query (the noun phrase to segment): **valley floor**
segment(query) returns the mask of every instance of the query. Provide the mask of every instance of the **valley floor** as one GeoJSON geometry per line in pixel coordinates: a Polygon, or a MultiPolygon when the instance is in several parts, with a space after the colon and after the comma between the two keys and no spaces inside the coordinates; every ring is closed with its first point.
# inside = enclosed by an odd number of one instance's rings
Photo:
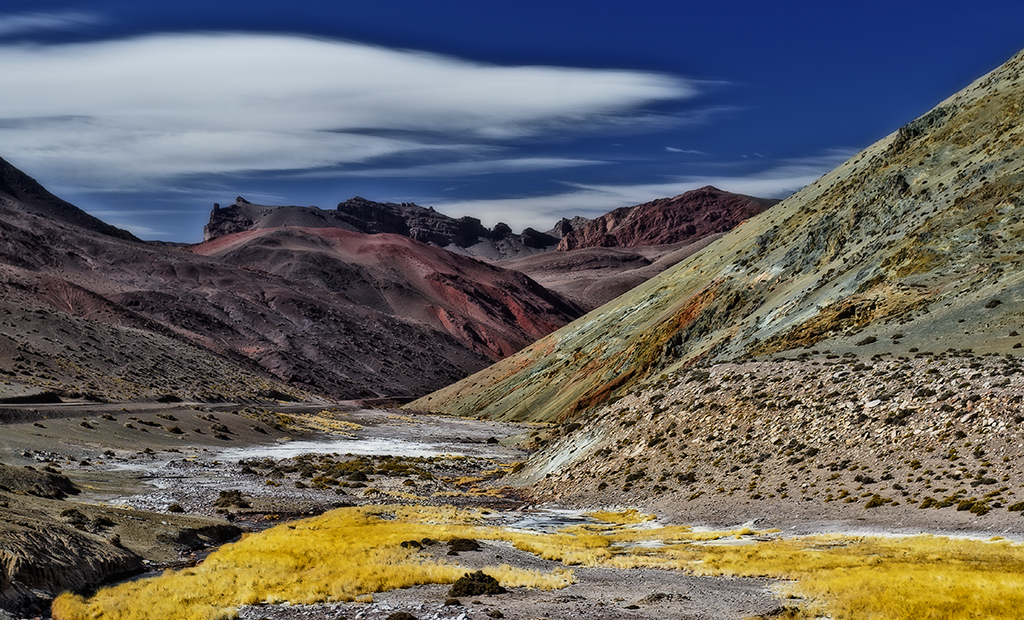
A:
{"type": "MultiPolygon", "coordinates": [[[[0,441],[0,463],[69,477],[83,493],[60,500],[0,489],[0,528],[8,528],[30,513],[39,525],[73,526],[89,539],[108,541],[139,555],[148,570],[194,565],[222,540],[209,533],[213,522],[254,532],[342,506],[388,505],[448,505],[481,510],[488,520],[514,529],[555,531],[563,517],[570,526],[589,510],[638,507],[673,522],[719,527],[781,528],[781,536],[828,532],[848,534],[910,534],[924,532],[1021,539],[1020,514],[1006,510],[1003,498],[1001,508],[977,515],[954,507],[923,511],[913,503],[892,501],[876,509],[865,508],[861,491],[856,502],[825,501],[822,481],[815,487],[823,496],[775,489],[774,497],[752,498],[756,490],[680,494],[651,474],[665,462],[652,453],[631,470],[625,456],[592,460],[587,467],[547,473],[523,464],[531,454],[519,446],[549,444],[540,457],[585,439],[587,430],[440,417],[397,410],[367,410],[352,406],[294,405],[268,407],[188,404],[143,406],[133,404],[87,409],[40,405],[24,406],[18,416],[30,421],[4,426],[0,441]],[[629,481],[630,471],[644,471],[646,475],[629,481]]],[[[741,618],[770,615],[799,602],[777,598],[778,583],[767,579],[696,576],[674,570],[573,566],[576,583],[554,592],[514,587],[511,594],[465,597],[450,605],[447,585],[424,585],[372,595],[372,601],[307,605],[251,605],[238,608],[242,620],[318,618],[386,619],[402,611],[420,619],[533,618],[741,618]]],[[[548,571],[563,565],[488,539],[479,550],[450,559],[469,570],[506,563],[519,568],[548,571]]],[[[918,503],[938,482],[912,484],[918,468],[888,452],[884,469],[873,461],[861,467],[891,489],[899,482],[913,487],[918,503]]],[[[624,420],[641,411],[640,399],[650,402],[653,392],[620,402],[615,415],[624,420]]],[[[829,479],[833,472],[823,447],[819,468],[804,470],[829,479]]],[[[1012,462],[1003,458],[1011,444],[991,444],[1000,470],[1012,462]]],[[[23,601],[22,618],[45,613],[23,601]]],[[[880,485],[863,479],[858,484],[875,494],[880,485]]],[[[674,399],[683,387],[658,389],[674,399]]],[[[910,437],[919,436],[912,423],[900,430],[910,437]]],[[[442,553],[426,549],[424,557],[445,560],[442,553]]],[[[690,468],[711,476],[711,464],[690,468]]],[[[712,371],[738,375],[745,367],[712,371]]],[[[779,484],[765,471],[758,480],[779,484]]],[[[824,367],[834,375],[846,368],[824,367]]],[[[645,446],[650,437],[632,438],[645,446]]],[[[779,376],[790,371],[778,364],[779,376]]]]}

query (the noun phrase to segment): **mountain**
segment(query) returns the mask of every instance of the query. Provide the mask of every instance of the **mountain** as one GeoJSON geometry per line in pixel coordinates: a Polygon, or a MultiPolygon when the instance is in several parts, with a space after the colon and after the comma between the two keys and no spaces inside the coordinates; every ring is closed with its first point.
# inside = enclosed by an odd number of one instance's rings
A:
{"type": "Polygon", "coordinates": [[[127,231],[112,226],[88,214],[80,209],[50,193],[35,180],[16,168],[4,159],[0,158],[0,200],[4,204],[17,204],[20,209],[27,210],[47,218],[120,239],[138,241],[136,237],[127,231]]]}
{"type": "Polygon", "coordinates": [[[914,121],[867,148],[814,183],[655,278],[492,367],[414,403],[412,407],[454,414],[541,421],[568,420],[615,396],[629,395],[638,386],[701,364],[775,356],[790,351],[870,356],[971,349],[976,353],[1014,355],[1021,353],[1024,304],[1024,219],[1024,153],[1023,52],[914,121]]]}
{"type": "Polygon", "coordinates": [[[707,186],[669,198],[663,198],[635,206],[616,209],[589,222],[584,226],[571,230],[562,238],[557,247],[559,251],[596,247],[614,247],[623,248],[666,245],[697,240],[710,234],[728,231],[743,221],[760,213],[780,201],[756,198],[722,191],[712,186],[707,186]]]}
{"type": "Polygon", "coordinates": [[[209,222],[204,229],[204,240],[209,241],[225,235],[252,230],[287,227],[314,228],[333,228],[369,234],[387,233],[405,236],[413,240],[442,247],[454,252],[490,259],[515,257],[552,249],[559,243],[559,238],[547,233],[541,233],[529,228],[517,235],[505,224],[499,223],[492,230],[483,226],[479,219],[470,217],[453,218],[412,203],[380,203],[357,197],[338,203],[336,210],[323,210],[316,207],[254,205],[239,196],[234,204],[226,207],[214,206],[209,222]]]}
{"type": "Polygon", "coordinates": [[[367,234],[336,228],[300,228],[288,227],[258,229],[221,236],[190,249],[193,253],[216,258],[229,264],[317,286],[368,309],[402,319],[425,324],[449,335],[470,350],[497,361],[581,315],[582,311],[523,275],[395,234],[367,234]]]}
{"type": "Polygon", "coordinates": [[[45,399],[252,401],[285,399],[410,397],[427,392],[463,377],[576,317],[580,312],[527,278],[405,238],[319,229],[267,229],[219,238],[191,252],[171,246],[144,243],[81,212],[7,165],[0,196],[0,370],[11,383],[0,389],[0,399],[10,402],[45,399]],[[346,254],[340,236],[364,252],[346,254]]]}
{"type": "Polygon", "coordinates": [[[742,222],[777,204],[778,200],[762,199],[726,192],[709,186],[669,198],[665,198],[634,206],[617,209],[593,220],[572,223],[560,222],[556,229],[563,233],[556,252],[547,252],[498,261],[499,265],[525,273],[549,289],[560,293],[589,311],[628,291],[693,254],[742,222]]]}

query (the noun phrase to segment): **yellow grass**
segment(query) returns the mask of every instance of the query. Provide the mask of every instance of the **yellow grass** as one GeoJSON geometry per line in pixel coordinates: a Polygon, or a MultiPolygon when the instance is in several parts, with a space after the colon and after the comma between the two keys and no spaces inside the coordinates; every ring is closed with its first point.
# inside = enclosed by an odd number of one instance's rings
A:
{"type": "MultiPolygon", "coordinates": [[[[237,605],[265,602],[313,603],[327,601],[350,601],[374,592],[431,583],[452,583],[468,570],[461,566],[445,563],[399,545],[404,541],[430,537],[442,540],[457,537],[476,537],[482,529],[470,523],[473,514],[447,509],[411,507],[375,508],[344,508],[299,523],[282,525],[222,547],[199,566],[178,572],[167,572],[163,576],[104,589],[88,599],[66,593],[53,603],[53,618],[60,620],[98,619],[109,620],[160,619],[209,620],[234,617],[237,605]]],[[[566,569],[545,573],[502,566],[484,569],[507,587],[561,588],[572,582],[574,576],[566,569]]]]}
{"type": "Polygon", "coordinates": [[[351,437],[353,433],[363,428],[359,423],[343,420],[338,420],[335,416],[342,413],[328,410],[323,410],[316,414],[304,414],[292,415],[292,427],[312,431],[338,434],[351,437]]]}
{"type": "Polygon", "coordinates": [[[1024,605],[1024,547],[1004,541],[960,540],[928,536],[906,538],[867,538],[849,539],[824,537],[775,541],[748,547],[704,549],[700,555],[699,573],[778,577],[796,580],[791,593],[811,599],[810,611],[826,613],[833,619],[939,620],[967,618],[1019,618],[1024,605]]]}
{"type": "Polygon", "coordinates": [[[628,510],[616,512],[606,511],[598,511],[587,513],[587,516],[609,523],[625,525],[641,523],[654,520],[656,516],[642,513],[634,509],[628,509],[628,510]]]}
{"type": "Polygon", "coordinates": [[[748,537],[757,533],[745,528],[737,531],[695,532],[681,526],[640,529],[626,525],[613,526],[593,525],[565,528],[556,534],[498,533],[519,548],[562,563],[630,569],[640,567],[679,569],[698,574],[771,577],[791,581],[784,594],[805,599],[801,604],[808,618],[824,615],[835,620],[951,620],[965,618],[1018,619],[1024,606],[1024,547],[1001,539],[983,541],[924,536],[897,538],[849,538],[829,536],[756,541],[748,537]],[[664,546],[653,548],[628,546],[643,541],[660,541],[664,546]],[[702,544],[711,541],[727,542],[747,537],[746,545],[702,544]]]}
{"type": "MultiPolygon", "coordinates": [[[[479,513],[451,508],[401,507],[363,507],[337,510],[300,523],[279,526],[222,548],[199,567],[101,591],[89,599],[65,594],[53,604],[55,620],[159,618],[197,620],[231,618],[237,605],[264,601],[300,603],[362,600],[376,592],[426,583],[451,583],[466,569],[399,545],[403,540],[467,538],[506,540],[520,549],[566,564],[619,568],[654,567],[711,575],[758,576],[787,580],[784,595],[795,597],[807,618],[823,615],[836,620],[950,620],[962,618],[1016,619],[1024,607],[1024,547],[1001,539],[982,541],[923,536],[900,538],[826,536],[767,540],[751,538],[751,529],[698,533],[685,526],[648,527],[639,512],[595,513],[604,523],[569,527],[554,533],[537,533],[483,526],[479,513]],[[654,541],[661,544],[642,548],[635,544],[654,541]]],[[[507,587],[561,588],[573,582],[573,574],[565,568],[547,574],[502,566],[484,569],[507,587]]],[[[802,612],[787,612],[787,617],[799,617],[802,612]]]]}

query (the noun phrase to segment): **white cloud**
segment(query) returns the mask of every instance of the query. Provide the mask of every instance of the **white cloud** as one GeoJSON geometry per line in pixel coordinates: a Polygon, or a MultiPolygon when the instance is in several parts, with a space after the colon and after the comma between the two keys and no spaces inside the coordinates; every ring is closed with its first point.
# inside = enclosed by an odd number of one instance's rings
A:
{"type": "Polygon", "coordinates": [[[41,12],[6,15],[0,15],[0,37],[7,37],[43,31],[63,31],[76,30],[101,23],[102,19],[95,15],[90,13],[75,11],[65,12],[41,12]]]}
{"type": "Polygon", "coordinates": [[[778,166],[748,175],[727,176],[683,177],[664,183],[625,185],[593,185],[569,184],[574,190],[546,196],[490,200],[441,202],[434,205],[437,210],[454,217],[467,215],[480,218],[485,225],[492,226],[499,221],[507,223],[515,230],[531,227],[542,231],[551,228],[561,217],[570,218],[576,215],[591,218],[596,217],[616,208],[644,203],[662,197],[671,197],[687,191],[709,185],[731,192],[766,198],[782,198],[811,183],[849,157],[853,153],[837,150],[818,157],[787,161],[778,166]]]}
{"type": "Polygon", "coordinates": [[[407,178],[420,177],[455,176],[459,177],[503,173],[515,173],[561,169],[586,166],[605,165],[611,162],[599,160],[547,157],[520,157],[503,159],[486,159],[446,162],[431,164],[414,165],[408,167],[313,171],[296,175],[300,178],[333,177],[357,177],[376,178],[399,177],[407,178]]]}
{"type": "Polygon", "coordinates": [[[383,156],[437,150],[459,152],[473,144],[510,136],[528,136],[556,127],[580,130],[645,120],[645,105],[692,97],[697,87],[683,79],[656,73],[532,66],[513,67],[485,65],[439,55],[388,49],[349,42],[276,35],[239,34],[188,34],[62,45],[0,45],[0,81],[5,87],[0,102],[0,140],[5,154],[33,170],[94,188],[140,186],[184,174],[271,170],[298,170],[370,161],[383,156]]]}

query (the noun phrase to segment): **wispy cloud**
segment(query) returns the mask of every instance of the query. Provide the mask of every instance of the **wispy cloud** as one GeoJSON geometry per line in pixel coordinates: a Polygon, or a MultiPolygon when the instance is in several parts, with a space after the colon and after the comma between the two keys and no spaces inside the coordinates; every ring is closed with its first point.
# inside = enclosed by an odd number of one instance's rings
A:
{"type": "Polygon", "coordinates": [[[7,15],[0,15],[0,38],[22,35],[40,32],[67,31],[79,30],[85,27],[97,25],[104,21],[99,16],[91,13],[76,11],[67,11],[65,12],[38,12],[7,15]]]}
{"type": "MultiPolygon", "coordinates": [[[[458,170],[460,153],[494,141],[539,134],[557,126],[562,131],[586,132],[601,128],[651,124],[649,106],[687,99],[697,94],[695,83],[660,73],[533,66],[494,66],[426,53],[376,47],[352,42],[277,35],[239,34],[158,35],[125,40],[45,46],[0,45],[0,77],[6,94],[0,99],[0,141],[6,153],[38,172],[59,171],[60,178],[94,188],[137,187],[189,174],[329,168],[396,156],[444,154],[458,170]]],[[[523,159],[511,167],[576,164],[523,159]]],[[[460,164],[469,173],[487,168],[483,163],[460,164]]]]}
{"type": "Polygon", "coordinates": [[[852,155],[853,151],[835,150],[818,156],[786,161],[773,167],[752,173],[731,176],[683,177],[660,183],[625,185],[600,185],[566,184],[573,189],[562,193],[543,196],[490,200],[440,202],[434,206],[444,213],[454,216],[470,215],[481,218],[488,226],[502,220],[517,231],[528,226],[542,231],[550,228],[559,218],[576,216],[595,217],[619,207],[635,205],[660,197],[674,196],[686,191],[709,185],[731,192],[767,198],[783,198],[809,184],[852,155]]]}
{"type": "Polygon", "coordinates": [[[530,172],[589,166],[606,165],[612,162],[600,160],[546,157],[521,157],[506,159],[482,159],[467,161],[458,161],[397,167],[317,170],[298,174],[299,178],[363,177],[374,178],[389,178],[444,177],[448,176],[461,177],[494,174],[530,172]]]}

